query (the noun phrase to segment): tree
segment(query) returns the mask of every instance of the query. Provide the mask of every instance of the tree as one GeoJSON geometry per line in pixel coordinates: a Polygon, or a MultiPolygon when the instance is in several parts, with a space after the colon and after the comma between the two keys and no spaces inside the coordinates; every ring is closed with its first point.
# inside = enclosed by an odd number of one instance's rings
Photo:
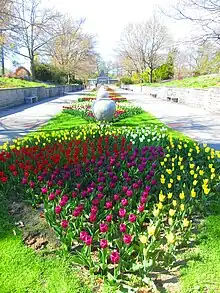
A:
{"type": "Polygon", "coordinates": [[[63,17],[60,22],[57,29],[59,33],[51,42],[47,44],[47,55],[50,59],[53,64],[58,67],[62,70],[66,72],[69,83],[72,77],[74,80],[76,76],[79,75],[79,71],[82,75],[83,67],[87,73],[93,62],[95,67],[95,57],[94,59],[95,51],[94,49],[95,43],[94,37],[90,35],[83,32],[83,28],[84,20],[76,21],[69,17],[63,17]]]}
{"type": "Polygon", "coordinates": [[[54,39],[57,34],[55,24],[61,15],[52,9],[46,9],[41,7],[41,0],[19,0],[14,2],[12,8],[12,15],[11,22],[9,28],[11,30],[10,37],[14,45],[12,51],[30,60],[30,64],[33,81],[35,78],[35,57],[48,43],[54,39]]]}
{"type": "Polygon", "coordinates": [[[129,24],[124,30],[121,37],[118,50],[117,50],[121,56],[130,61],[130,65],[136,70],[136,72],[142,74],[148,67],[150,71],[150,82],[154,81],[153,80],[153,72],[160,64],[163,58],[164,53],[169,40],[169,37],[167,29],[156,17],[154,14],[153,18],[145,22],[129,24]]]}
{"type": "Polygon", "coordinates": [[[199,26],[200,35],[195,38],[203,43],[208,41],[212,41],[216,42],[220,45],[220,28],[219,24],[220,20],[220,0],[179,0],[177,5],[173,7],[173,12],[170,16],[174,18],[179,20],[184,19],[190,20],[199,26]]]}

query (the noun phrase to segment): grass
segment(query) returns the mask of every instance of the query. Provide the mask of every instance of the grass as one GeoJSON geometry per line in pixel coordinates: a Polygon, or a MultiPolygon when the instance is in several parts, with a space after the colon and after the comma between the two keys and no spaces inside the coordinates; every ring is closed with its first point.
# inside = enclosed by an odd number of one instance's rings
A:
{"type": "MultiPolygon", "coordinates": [[[[92,123],[78,116],[75,116],[69,113],[62,112],[54,117],[52,119],[39,129],[39,131],[50,131],[62,129],[70,129],[78,126],[91,124],[92,123]]],[[[153,125],[157,126],[166,127],[167,126],[151,114],[147,112],[143,112],[143,113],[130,117],[121,120],[112,124],[117,127],[127,126],[132,127],[142,126],[153,125]]],[[[189,138],[180,132],[176,131],[171,128],[167,127],[169,135],[170,134],[176,138],[184,138],[189,140],[189,138]]],[[[29,134],[34,136],[34,133],[29,134]]]]}
{"type": "Polygon", "coordinates": [[[12,234],[16,228],[13,223],[14,221],[9,215],[7,210],[9,202],[5,200],[4,194],[0,194],[0,275],[0,293],[7,293],[11,292],[16,293],[40,293],[38,292],[45,293],[78,293],[76,292],[89,293],[91,291],[78,275],[74,269],[72,268],[71,257],[67,257],[56,255],[51,255],[45,256],[36,254],[32,249],[24,246],[21,235],[17,231],[17,235],[12,234]]]}
{"type": "Polygon", "coordinates": [[[0,89],[3,88],[17,88],[34,87],[50,87],[50,85],[44,83],[29,81],[16,78],[0,77],[0,89]]]}
{"type": "Polygon", "coordinates": [[[202,76],[194,77],[190,77],[180,80],[176,80],[168,82],[161,83],[145,84],[146,86],[159,87],[175,87],[194,88],[203,88],[216,87],[220,87],[220,75],[206,75],[202,76]]]}
{"type": "Polygon", "coordinates": [[[220,292],[220,205],[218,205],[219,213],[215,215],[210,216],[205,219],[204,227],[198,236],[199,244],[196,248],[192,253],[186,255],[186,260],[188,257],[187,266],[181,270],[181,277],[182,293],[189,293],[204,292],[215,293],[220,292]]]}
{"type": "Polygon", "coordinates": [[[89,121],[82,118],[78,116],[74,116],[68,113],[62,112],[51,119],[43,126],[39,129],[42,131],[47,131],[63,129],[70,129],[74,127],[83,125],[88,124],[89,124],[89,121]]]}

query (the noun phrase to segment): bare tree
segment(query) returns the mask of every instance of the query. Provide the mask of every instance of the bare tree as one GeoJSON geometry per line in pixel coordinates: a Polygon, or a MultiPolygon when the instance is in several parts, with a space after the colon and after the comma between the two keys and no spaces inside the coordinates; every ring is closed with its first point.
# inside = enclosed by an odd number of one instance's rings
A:
{"type": "Polygon", "coordinates": [[[17,0],[13,5],[12,14],[12,18],[10,24],[10,37],[13,43],[12,51],[30,60],[30,64],[33,81],[35,78],[35,58],[44,47],[48,43],[54,39],[57,34],[55,27],[55,22],[60,18],[60,14],[56,12],[52,9],[45,9],[41,7],[41,0],[17,0]]]}
{"type": "Polygon", "coordinates": [[[125,58],[125,60],[130,61],[130,66],[134,68],[137,72],[142,74],[148,67],[150,70],[150,82],[154,81],[153,80],[153,71],[157,68],[161,61],[161,58],[163,55],[169,40],[169,37],[167,29],[155,16],[148,21],[140,23],[129,24],[124,30],[119,44],[118,53],[125,58]]]}
{"type": "Polygon", "coordinates": [[[83,66],[88,66],[89,68],[95,54],[94,50],[95,42],[93,36],[84,33],[82,29],[83,28],[84,20],[75,21],[71,18],[67,17],[63,17],[60,21],[57,28],[58,34],[51,42],[47,44],[47,54],[54,65],[66,72],[69,83],[71,75],[74,78],[78,73],[82,71],[83,66]]]}
{"type": "Polygon", "coordinates": [[[191,21],[198,25],[200,29],[199,35],[194,38],[194,41],[197,40],[200,42],[213,41],[220,43],[220,0],[179,0],[177,4],[173,7],[171,15],[168,12],[168,15],[178,20],[182,20],[186,19],[191,21]]]}

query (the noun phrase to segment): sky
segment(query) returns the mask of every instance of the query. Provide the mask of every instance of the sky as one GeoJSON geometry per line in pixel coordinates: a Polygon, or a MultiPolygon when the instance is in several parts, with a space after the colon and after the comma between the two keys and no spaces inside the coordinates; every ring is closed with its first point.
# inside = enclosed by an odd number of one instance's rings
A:
{"type": "MultiPolygon", "coordinates": [[[[119,39],[124,27],[130,22],[136,22],[149,19],[153,14],[155,10],[159,7],[167,11],[177,0],[119,0],[103,1],[105,0],[42,0],[43,5],[53,7],[58,11],[62,13],[65,13],[77,19],[86,18],[86,21],[84,25],[84,30],[96,36],[97,42],[97,50],[105,61],[116,59],[116,54],[114,50],[117,46],[119,39]]],[[[176,21],[161,14],[159,16],[162,22],[166,24],[172,36],[173,40],[177,40],[187,38],[191,30],[191,24],[186,21],[176,21]]],[[[28,63],[19,59],[19,63],[29,68],[28,63]]]]}
{"type": "MultiPolygon", "coordinates": [[[[76,18],[85,17],[86,21],[84,28],[87,31],[97,36],[98,44],[97,48],[102,57],[106,60],[111,60],[115,58],[115,54],[114,50],[117,46],[123,28],[130,22],[135,22],[149,19],[153,14],[155,9],[159,7],[163,9],[168,10],[170,6],[174,4],[177,0],[113,0],[109,1],[97,0],[79,0],[75,1],[69,0],[49,0],[50,5],[54,6],[58,11],[66,13],[76,18]]],[[[180,21],[176,21],[160,14],[160,17],[163,23],[167,25],[172,35],[175,40],[186,37],[190,33],[191,25],[186,21],[180,21]]]]}

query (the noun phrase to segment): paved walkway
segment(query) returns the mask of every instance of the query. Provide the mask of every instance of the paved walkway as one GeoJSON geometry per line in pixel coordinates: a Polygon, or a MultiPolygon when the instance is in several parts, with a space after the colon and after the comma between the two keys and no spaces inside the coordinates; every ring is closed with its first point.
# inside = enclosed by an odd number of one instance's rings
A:
{"type": "Polygon", "coordinates": [[[19,137],[26,135],[27,133],[35,130],[50,119],[55,115],[61,111],[63,106],[70,104],[74,101],[81,95],[85,94],[85,91],[81,92],[69,93],[65,96],[59,98],[47,99],[37,103],[27,105],[23,105],[16,107],[0,111],[0,144],[2,144],[6,141],[19,137]]]}
{"type": "Polygon", "coordinates": [[[168,102],[159,100],[145,95],[147,94],[136,93],[128,91],[122,90],[118,90],[118,92],[132,102],[142,107],[145,111],[149,112],[169,126],[184,133],[185,134],[201,143],[206,143],[217,150],[220,150],[220,115],[211,113],[199,108],[193,108],[183,105],[168,102]]]}

